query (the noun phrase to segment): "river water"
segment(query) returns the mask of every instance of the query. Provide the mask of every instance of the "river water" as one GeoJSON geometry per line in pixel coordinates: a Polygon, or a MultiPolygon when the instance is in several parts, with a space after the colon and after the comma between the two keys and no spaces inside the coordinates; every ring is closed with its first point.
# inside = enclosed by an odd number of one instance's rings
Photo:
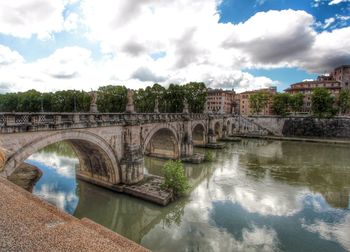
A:
{"type": "MultiPolygon", "coordinates": [[[[32,192],[78,218],[87,217],[118,233],[131,239],[154,251],[350,251],[350,146],[309,143],[259,140],[244,140],[239,143],[227,143],[226,149],[214,151],[216,161],[197,165],[186,165],[186,174],[190,179],[192,190],[188,196],[166,207],[162,207],[121,194],[116,193],[75,179],[75,167],[79,162],[68,145],[62,143],[50,146],[31,156],[27,162],[37,166],[43,171],[43,175],[32,192]]],[[[147,173],[161,175],[162,160],[147,158],[145,164],[147,173]]],[[[204,149],[196,149],[197,152],[204,152],[204,149]]]]}

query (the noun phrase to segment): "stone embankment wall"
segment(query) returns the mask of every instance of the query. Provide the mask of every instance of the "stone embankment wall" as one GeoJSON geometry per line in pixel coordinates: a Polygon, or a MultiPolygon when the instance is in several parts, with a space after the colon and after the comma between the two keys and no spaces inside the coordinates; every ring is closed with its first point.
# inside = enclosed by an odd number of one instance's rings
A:
{"type": "Polygon", "coordinates": [[[336,117],[328,119],[322,119],[311,117],[300,117],[296,116],[290,117],[264,116],[256,116],[247,118],[250,120],[273,132],[276,136],[297,137],[311,137],[334,138],[350,138],[350,117],[336,117]]]}
{"type": "Polygon", "coordinates": [[[6,159],[6,155],[5,152],[1,147],[2,144],[0,140],[0,171],[2,170],[5,164],[6,159]]]}

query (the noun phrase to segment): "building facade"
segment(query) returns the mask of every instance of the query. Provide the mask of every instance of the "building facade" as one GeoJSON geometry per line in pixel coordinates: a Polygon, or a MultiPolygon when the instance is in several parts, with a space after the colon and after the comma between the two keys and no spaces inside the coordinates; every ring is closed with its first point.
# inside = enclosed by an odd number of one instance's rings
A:
{"type": "Polygon", "coordinates": [[[342,65],[344,66],[340,66],[334,69],[330,75],[333,79],[334,80],[338,81],[341,84],[341,88],[344,89],[350,89],[350,65],[342,65]]]}
{"type": "Polygon", "coordinates": [[[312,93],[315,88],[326,88],[330,92],[332,96],[337,97],[339,96],[341,89],[341,83],[337,81],[333,80],[332,80],[330,76],[320,76],[314,81],[306,81],[298,83],[292,84],[290,88],[289,88],[284,91],[293,95],[299,93],[303,94],[304,98],[304,102],[303,107],[301,112],[305,112],[307,113],[311,111],[311,97],[312,93]]]}
{"type": "Polygon", "coordinates": [[[304,102],[302,112],[309,113],[311,110],[311,97],[312,93],[315,88],[326,88],[330,92],[333,97],[337,98],[342,90],[350,89],[350,65],[344,65],[336,68],[328,75],[324,75],[318,76],[316,80],[310,81],[306,81],[293,84],[288,88],[283,91],[291,94],[295,94],[300,93],[304,95],[304,102]]]}
{"type": "Polygon", "coordinates": [[[207,111],[213,112],[216,113],[225,113],[230,114],[235,113],[235,91],[233,90],[212,89],[211,89],[208,89],[207,99],[206,103],[206,107],[207,111]]]}
{"type": "Polygon", "coordinates": [[[271,88],[259,89],[260,90],[247,91],[236,95],[236,101],[239,102],[239,111],[241,115],[245,115],[248,116],[253,115],[249,100],[249,97],[253,94],[261,92],[267,93],[269,96],[269,100],[267,105],[260,114],[265,115],[272,115],[272,96],[277,93],[277,88],[275,87],[269,87],[271,88]]]}

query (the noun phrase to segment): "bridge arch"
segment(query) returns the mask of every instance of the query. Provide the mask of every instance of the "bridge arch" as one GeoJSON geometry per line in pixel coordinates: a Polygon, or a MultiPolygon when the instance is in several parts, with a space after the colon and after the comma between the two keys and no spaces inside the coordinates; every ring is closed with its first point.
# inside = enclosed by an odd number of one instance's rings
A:
{"type": "Polygon", "coordinates": [[[202,145],[206,144],[206,132],[207,132],[206,128],[204,124],[199,122],[199,123],[194,124],[194,125],[192,128],[192,140],[194,145],[202,145]]]}
{"type": "Polygon", "coordinates": [[[143,153],[147,155],[163,158],[178,159],[180,156],[181,147],[178,135],[173,127],[160,125],[153,128],[147,135],[143,144],[143,153]]]}
{"type": "Polygon", "coordinates": [[[69,143],[72,146],[78,157],[80,165],[77,170],[77,174],[97,182],[116,184],[120,182],[120,174],[119,161],[116,154],[108,143],[102,138],[90,132],[74,130],[72,131],[62,131],[46,136],[41,136],[26,144],[8,159],[5,164],[3,171],[8,178],[14,171],[17,168],[30,156],[45,147],[58,142],[65,141],[69,143]]]}

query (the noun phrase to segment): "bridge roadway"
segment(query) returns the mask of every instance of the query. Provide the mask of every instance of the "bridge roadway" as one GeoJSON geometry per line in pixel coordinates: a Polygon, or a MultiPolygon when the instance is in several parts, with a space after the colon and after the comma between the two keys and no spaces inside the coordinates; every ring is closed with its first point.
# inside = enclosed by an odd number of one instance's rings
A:
{"type": "Polygon", "coordinates": [[[119,184],[134,184],[142,180],[144,176],[143,165],[145,155],[174,159],[187,158],[193,156],[193,147],[197,145],[213,144],[219,139],[235,133],[255,132],[261,135],[266,135],[270,132],[242,117],[225,114],[199,114],[181,113],[177,114],[161,113],[140,114],[136,113],[115,113],[111,114],[101,113],[0,113],[0,144],[1,148],[0,155],[0,176],[7,177],[31,155],[48,145],[62,141],[70,143],[79,158],[79,165],[76,176],[92,183],[109,188],[119,184]]]}

